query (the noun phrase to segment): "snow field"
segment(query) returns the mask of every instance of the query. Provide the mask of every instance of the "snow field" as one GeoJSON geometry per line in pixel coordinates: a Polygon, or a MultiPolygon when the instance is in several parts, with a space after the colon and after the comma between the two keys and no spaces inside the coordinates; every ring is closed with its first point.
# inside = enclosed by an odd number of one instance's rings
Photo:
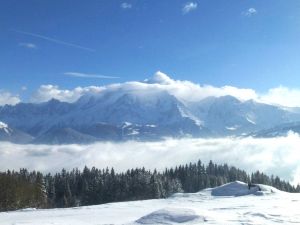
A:
{"type": "Polygon", "coordinates": [[[214,224],[227,225],[246,224],[250,225],[259,224],[300,224],[300,194],[294,194],[282,192],[274,188],[264,185],[260,185],[261,191],[255,188],[249,192],[247,184],[240,182],[234,182],[216,188],[203,190],[197,193],[178,193],[167,199],[137,201],[114,203],[65,209],[57,209],[39,210],[31,209],[0,213],[0,225],[91,225],[124,224],[128,225],[151,224],[214,224]]]}

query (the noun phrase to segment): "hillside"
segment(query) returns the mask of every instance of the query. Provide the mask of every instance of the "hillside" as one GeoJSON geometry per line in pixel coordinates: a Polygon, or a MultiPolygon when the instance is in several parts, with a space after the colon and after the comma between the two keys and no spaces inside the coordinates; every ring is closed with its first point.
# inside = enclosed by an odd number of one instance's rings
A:
{"type": "Polygon", "coordinates": [[[199,192],[192,194],[178,194],[166,199],[137,201],[114,203],[100,205],[63,209],[55,209],[41,210],[29,209],[12,212],[0,213],[0,225],[28,224],[35,225],[93,225],[116,224],[136,225],[143,224],[207,224],[277,224],[296,224],[300,223],[300,214],[298,208],[298,204],[300,200],[300,194],[290,194],[283,192],[279,192],[268,186],[263,186],[264,188],[259,195],[255,194],[249,194],[237,197],[224,196],[214,196],[213,193],[217,191],[223,193],[227,193],[230,187],[235,186],[236,193],[243,191],[247,185],[240,182],[229,183],[225,186],[199,192]],[[237,189],[236,185],[240,186],[237,189]]]}

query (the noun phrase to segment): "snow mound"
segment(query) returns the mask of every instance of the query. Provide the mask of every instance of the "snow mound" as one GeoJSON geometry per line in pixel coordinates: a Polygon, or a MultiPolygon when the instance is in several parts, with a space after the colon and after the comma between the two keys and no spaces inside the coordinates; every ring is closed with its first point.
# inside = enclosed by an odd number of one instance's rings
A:
{"type": "Polygon", "coordinates": [[[22,212],[28,212],[35,211],[38,209],[34,208],[23,208],[25,209],[20,209],[15,211],[22,212]]]}
{"type": "Polygon", "coordinates": [[[281,192],[275,188],[266,185],[256,184],[252,185],[249,190],[248,184],[239,181],[235,181],[235,182],[228,183],[221,186],[215,188],[207,189],[207,191],[211,191],[211,195],[214,196],[240,196],[253,194],[256,195],[261,195],[275,193],[281,192]]]}
{"type": "Polygon", "coordinates": [[[137,223],[142,224],[164,224],[185,223],[189,223],[197,222],[198,225],[200,221],[201,222],[205,222],[205,218],[201,216],[197,215],[195,211],[191,209],[181,208],[165,208],[153,212],[147,215],[142,217],[136,221],[137,223]]]}
{"type": "Polygon", "coordinates": [[[259,185],[259,186],[261,190],[264,194],[280,193],[288,193],[283,191],[282,191],[275,188],[271,186],[260,184],[259,185]]]}

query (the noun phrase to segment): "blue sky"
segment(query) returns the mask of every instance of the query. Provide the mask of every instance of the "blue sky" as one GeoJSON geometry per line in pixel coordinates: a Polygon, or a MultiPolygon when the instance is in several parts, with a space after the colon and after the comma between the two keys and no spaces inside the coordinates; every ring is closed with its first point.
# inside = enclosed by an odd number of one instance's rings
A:
{"type": "Polygon", "coordinates": [[[81,86],[97,85],[134,80],[143,80],[151,76],[155,71],[160,70],[172,76],[173,79],[188,80],[197,83],[218,86],[229,85],[263,91],[281,85],[291,88],[296,88],[300,81],[299,73],[300,69],[300,0],[197,0],[190,1],[174,0],[151,1],[141,0],[122,1],[112,0],[91,0],[87,1],[67,0],[42,1],[38,0],[3,0],[0,4],[0,90],[19,94],[24,98],[43,84],[53,84],[66,89],[81,86]],[[70,76],[70,72],[80,74],[81,77],[70,76]],[[98,77],[102,76],[120,77],[111,79],[98,77]],[[89,78],[81,74],[90,74],[89,78]]]}

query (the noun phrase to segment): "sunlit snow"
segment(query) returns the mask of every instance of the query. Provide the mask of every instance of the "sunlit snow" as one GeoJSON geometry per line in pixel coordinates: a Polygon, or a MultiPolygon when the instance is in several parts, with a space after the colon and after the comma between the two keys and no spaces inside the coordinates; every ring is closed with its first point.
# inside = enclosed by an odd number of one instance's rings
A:
{"type": "Polygon", "coordinates": [[[40,210],[30,209],[11,212],[6,212],[0,213],[0,225],[22,225],[26,224],[35,225],[93,225],[116,224],[134,225],[145,224],[216,224],[224,225],[237,224],[300,224],[300,213],[299,208],[300,198],[300,194],[294,194],[282,192],[274,188],[264,185],[260,185],[261,191],[254,189],[249,191],[248,185],[241,182],[234,182],[223,186],[212,189],[207,189],[194,194],[178,193],[166,199],[124,202],[82,207],[63,209],[56,209],[40,210]],[[216,192],[220,196],[213,196],[216,192]],[[240,192],[246,195],[239,196],[240,192]]]}

